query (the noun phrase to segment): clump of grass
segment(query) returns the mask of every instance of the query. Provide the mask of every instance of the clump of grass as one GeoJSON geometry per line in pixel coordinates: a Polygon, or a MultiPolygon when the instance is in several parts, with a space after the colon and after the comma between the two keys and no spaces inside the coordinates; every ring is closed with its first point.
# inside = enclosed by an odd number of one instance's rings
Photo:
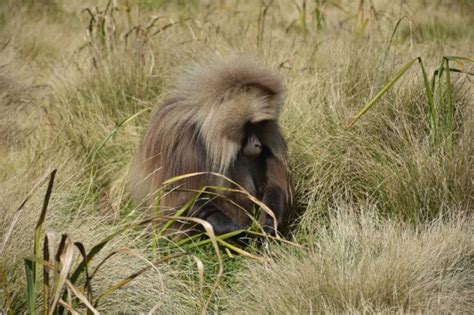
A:
{"type": "MultiPolygon", "coordinates": [[[[171,260],[184,255],[181,251],[163,256],[153,262],[149,261],[139,254],[127,248],[116,249],[109,253],[93,267],[92,264],[94,259],[104,248],[113,239],[129,229],[153,223],[153,220],[147,220],[128,225],[108,236],[87,251],[83,243],[73,240],[71,234],[63,234],[58,243],[58,237],[52,233],[44,233],[44,227],[48,206],[52,191],[56,170],[51,173],[42,209],[35,230],[33,255],[25,258],[27,289],[28,297],[27,302],[29,313],[34,314],[37,310],[36,302],[39,295],[42,299],[43,309],[43,314],[62,314],[65,310],[75,314],[77,309],[87,309],[87,313],[99,314],[97,309],[99,303],[145,272],[171,260]],[[134,272],[127,277],[116,282],[101,292],[93,289],[94,280],[99,270],[110,258],[121,253],[135,256],[147,262],[147,266],[134,272]],[[40,295],[37,289],[39,282],[38,269],[42,269],[42,294],[40,295]],[[75,263],[78,256],[80,263],[75,263]]],[[[8,284],[6,277],[1,277],[2,283],[6,295],[4,309],[12,312],[12,306],[9,299],[8,284]]],[[[215,235],[207,222],[196,222],[203,224],[216,250],[218,250],[215,235]]],[[[1,254],[5,249],[17,220],[13,220],[9,232],[3,241],[1,254]]],[[[25,199],[17,210],[19,216],[36,186],[25,199]]],[[[198,262],[200,278],[204,277],[202,263],[198,257],[193,258],[198,262]]],[[[219,258],[220,271],[216,281],[216,286],[222,274],[222,263],[219,258]]],[[[202,305],[204,313],[209,302],[202,305]]],[[[192,219],[196,221],[203,221],[198,219],[192,219]]]]}
{"type": "MultiPolygon", "coordinates": [[[[347,99],[337,94],[337,98],[329,99],[335,88],[323,84],[314,92],[308,92],[319,107],[298,103],[295,112],[306,106],[313,111],[310,118],[291,113],[289,118],[297,120],[302,129],[291,129],[290,145],[294,145],[292,152],[295,160],[293,173],[299,180],[299,199],[307,210],[302,216],[299,226],[304,235],[309,234],[321,224],[337,197],[342,196],[356,204],[373,203],[380,212],[405,222],[423,222],[443,216],[447,212],[468,213],[472,203],[470,178],[473,172],[468,166],[472,150],[468,144],[470,119],[468,90],[464,90],[463,83],[469,77],[467,63],[462,74],[453,68],[448,82],[445,71],[440,82],[444,97],[433,97],[432,83],[438,80],[439,71],[434,71],[430,81],[423,68],[418,77],[408,78],[409,74],[413,74],[413,65],[422,60],[413,59],[395,75],[366,73],[367,60],[356,63],[356,70],[344,85],[351,79],[363,81],[362,86],[386,86],[379,92],[375,89],[374,96],[361,113],[367,112],[352,128],[346,128],[353,105],[361,96],[361,90],[345,91],[347,99]],[[436,131],[430,127],[434,116],[438,122],[436,131]],[[396,76],[387,85],[385,77],[396,76]],[[447,95],[448,88],[453,97],[449,103],[447,95]],[[345,106],[337,106],[342,98],[345,106]],[[454,121],[455,128],[446,122],[454,121]],[[455,148],[455,155],[449,147],[455,148]],[[401,79],[396,86],[396,78],[401,79]],[[377,107],[370,107],[378,102],[377,107]]],[[[353,61],[349,59],[348,64],[353,67],[353,61]]],[[[437,85],[435,92],[440,93],[437,85]]]]}
{"type": "MultiPolygon", "coordinates": [[[[35,230],[33,256],[25,258],[28,299],[27,298],[28,309],[31,314],[36,313],[36,308],[38,276],[38,266],[42,266],[43,302],[43,314],[55,314],[62,313],[64,309],[74,313],[78,303],[85,305],[88,313],[98,314],[97,308],[100,301],[104,299],[146,271],[172,259],[179,257],[182,253],[177,253],[165,256],[137,271],[106,289],[95,298],[92,286],[94,277],[102,265],[113,256],[119,253],[126,253],[146,259],[128,249],[115,250],[110,253],[92,269],[91,264],[93,259],[104,247],[107,243],[130,227],[123,228],[109,236],[97,244],[88,252],[81,242],[74,242],[71,235],[63,234],[59,243],[56,242],[57,238],[54,234],[48,233],[44,235],[44,224],[53,186],[56,170],[51,173],[42,209],[35,230]],[[75,248],[77,249],[82,260],[73,272],[75,258],[75,248]],[[84,283],[83,288],[79,289],[79,280],[84,283]],[[44,237],[43,246],[41,243],[44,237]]],[[[17,220],[14,220],[1,248],[1,252],[3,253],[17,220]]],[[[7,295],[5,309],[12,310],[8,297],[8,284],[6,279],[2,279],[7,295]]],[[[16,211],[20,215],[31,194],[31,192],[16,211]]],[[[140,226],[150,222],[145,221],[134,225],[140,226]]]]}
{"type": "Polygon", "coordinates": [[[445,41],[449,39],[455,39],[462,35],[459,31],[459,27],[470,27],[467,25],[473,26],[472,21],[465,21],[468,25],[461,23],[457,25],[458,21],[452,21],[455,23],[447,23],[443,19],[439,18],[435,18],[427,21],[421,21],[414,20],[411,28],[407,26],[403,28],[400,35],[403,40],[412,39],[418,42],[421,42],[425,40],[432,40],[445,41]]]}
{"type": "Polygon", "coordinates": [[[402,67],[374,98],[369,101],[354,117],[348,124],[348,128],[352,126],[356,121],[378,102],[383,95],[410,69],[413,64],[417,61],[421,68],[424,86],[429,110],[427,111],[430,128],[430,135],[432,144],[434,149],[438,148],[441,145],[448,149],[452,148],[454,139],[455,128],[456,124],[456,109],[454,108],[453,97],[454,90],[450,72],[461,73],[466,73],[469,75],[474,75],[474,73],[467,72],[463,70],[449,67],[450,61],[467,62],[474,63],[473,59],[467,57],[445,56],[442,60],[440,67],[434,71],[431,81],[429,80],[422,61],[420,57],[412,60],[402,67]],[[435,100],[435,94],[438,96],[435,100]]]}
{"type": "Polygon", "coordinates": [[[328,226],[314,231],[314,244],[306,250],[283,251],[267,266],[250,265],[246,271],[240,275],[237,287],[233,292],[239,292],[237,297],[233,295],[229,313],[247,312],[259,314],[318,313],[334,314],[367,312],[372,313],[390,313],[399,312],[408,313],[469,312],[474,306],[472,299],[473,269],[471,259],[474,252],[469,222],[455,216],[444,222],[440,221],[414,229],[391,220],[383,219],[370,210],[354,211],[349,207],[342,207],[330,216],[328,226]]]}
{"type": "MultiPolygon", "coordinates": [[[[27,305],[30,313],[36,313],[38,296],[42,301],[44,314],[61,314],[66,310],[74,314],[81,309],[93,314],[99,314],[98,308],[103,301],[144,273],[151,269],[156,269],[160,265],[185,255],[192,255],[198,269],[200,294],[203,298],[201,305],[201,314],[206,312],[223,275],[224,268],[220,252],[219,245],[223,246],[231,257],[230,251],[262,262],[266,260],[228,242],[227,239],[245,231],[237,231],[220,236],[216,236],[211,225],[202,219],[184,216],[203,193],[210,193],[207,189],[238,192],[245,195],[270,215],[274,215],[270,209],[252,196],[236,183],[227,178],[223,177],[226,181],[230,181],[239,188],[233,189],[221,187],[205,187],[201,190],[172,217],[163,217],[135,222],[124,226],[106,237],[87,251],[83,243],[79,241],[74,241],[72,234],[63,234],[58,242],[58,237],[53,233],[44,233],[44,226],[49,203],[52,191],[56,170],[51,173],[42,209],[35,230],[33,255],[25,258],[27,290],[27,305]],[[165,254],[155,248],[153,256],[157,257],[154,261],[150,261],[141,255],[128,248],[115,249],[104,255],[98,262],[94,264],[96,258],[113,239],[130,229],[143,227],[156,224],[160,221],[166,221],[155,236],[156,244],[161,239],[168,239],[167,230],[170,226],[176,220],[202,225],[208,238],[204,240],[198,239],[202,234],[186,238],[177,243],[171,253],[165,254]],[[117,281],[101,291],[93,288],[100,268],[118,254],[125,254],[137,257],[145,261],[148,265],[117,281]],[[209,243],[214,249],[218,263],[218,269],[214,285],[209,289],[208,297],[204,298],[204,265],[201,259],[187,251],[204,246],[209,243]],[[42,293],[37,289],[39,282],[38,270],[42,270],[42,293]]],[[[178,181],[186,177],[195,176],[200,174],[188,174],[169,180],[165,185],[178,181]]],[[[16,222],[14,220],[1,248],[2,253],[16,222]]],[[[17,210],[19,216],[31,193],[30,193],[17,210]]],[[[8,290],[4,309],[12,310],[8,296],[8,290]]],[[[8,289],[7,280],[2,277],[2,284],[8,289]]],[[[261,237],[266,237],[262,233],[247,231],[261,237]]],[[[163,303],[158,301],[157,306],[163,303]]],[[[281,240],[277,235],[276,240],[281,240]]]]}

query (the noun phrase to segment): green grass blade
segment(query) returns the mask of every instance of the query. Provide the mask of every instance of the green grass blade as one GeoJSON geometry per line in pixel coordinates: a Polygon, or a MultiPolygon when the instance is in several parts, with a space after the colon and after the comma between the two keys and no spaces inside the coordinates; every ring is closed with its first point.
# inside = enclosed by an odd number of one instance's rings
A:
{"type": "Polygon", "coordinates": [[[96,149],[92,152],[91,159],[93,162],[100,151],[105,145],[115,134],[124,124],[126,124],[134,119],[143,113],[146,112],[150,111],[150,108],[146,108],[142,110],[137,112],[118,123],[104,139],[97,145],[96,149]]]}
{"type": "MultiPolygon", "coordinates": [[[[172,216],[178,219],[193,206],[202,193],[206,190],[205,186],[201,191],[197,193],[194,197],[189,200],[172,216]]],[[[159,231],[158,234],[158,238],[160,238],[164,235],[166,231],[171,225],[176,220],[168,220],[159,231]]]]}
{"type": "Polygon", "coordinates": [[[437,127],[437,119],[438,121],[434,100],[433,92],[431,88],[429,80],[426,72],[421,58],[419,57],[418,59],[420,67],[421,67],[424,85],[427,98],[428,106],[429,104],[430,118],[429,116],[430,121],[431,135],[433,144],[436,143],[437,127]]]}
{"type": "MultiPolygon", "coordinates": [[[[245,230],[237,230],[224,234],[220,235],[217,237],[223,240],[239,235],[241,233],[247,231],[245,230]]],[[[194,248],[201,246],[202,246],[211,242],[212,241],[208,238],[209,239],[205,239],[195,242],[193,242],[186,247],[187,250],[194,248]]],[[[197,238],[195,236],[184,239],[177,243],[178,246],[181,246],[197,238]]],[[[198,236],[202,237],[202,233],[197,235],[198,236]]]]}
{"type": "Polygon", "coordinates": [[[383,61],[385,64],[385,61],[389,52],[390,48],[391,47],[397,31],[401,23],[404,19],[408,19],[408,16],[401,16],[403,17],[399,18],[392,32],[386,48],[384,54],[383,61]]]}
{"type": "Polygon", "coordinates": [[[36,297],[35,288],[36,284],[35,273],[36,264],[31,260],[26,259],[24,260],[26,272],[27,286],[27,302],[28,310],[30,314],[36,314],[36,297]]]}
{"type": "Polygon", "coordinates": [[[122,248],[115,250],[110,253],[104,258],[99,262],[88,278],[87,282],[90,283],[95,276],[103,265],[110,259],[117,254],[122,253],[130,254],[131,252],[129,248],[122,248]]]}
{"type": "Polygon", "coordinates": [[[443,59],[439,67],[434,71],[431,84],[431,88],[433,92],[435,91],[436,81],[436,77],[441,78],[441,76],[444,70],[443,63],[444,65],[444,59],[443,59]]]}
{"type": "Polygon", "coordinates": [[[437,145],[438,144],[442,143],[446,136],[446,108],[444,100],[444,91],[442,83],[442,76],[444,72],[444,59],[443,59],[439,69],[435,70],[434,78],[438,77],[437,85],[438,87],[438,104],[437,108],[439,120],[439,132],[437,141],[437,145]]]}
{"type": "Polygon", "coordinates": [[[116,231],[105,238],[97,244],[89,251],[87,255],[87,259],[82,261],[77,267],[70,278],[71,283],[76,283],[77,280],[82,273],[85,272],[86,265],[94,258],[97,253],[99,253],[106,244],[118,235],[121,235],[125,231],[132,228],[148,224],[153,222],[153,219],[149,219],[138,222],[126,225],[116,231]]]}
{"type": "Polygon", "coordinates": [[[227,242],[221,238],[220,237],[216,237],[217,242],[218,242],[225,247],[237,253],[242,256],[253,259],[257,261],[262,263],[268,261],[263,257],[257,256],[252,254],[247,251],[242,249],[227,242]]]}
{"type": "Polygon", "coordinates": [[[446,113],[447,127],[446,125],[447,131],[447,137],[448,143],[450,146],[452,138],[452,134],[454,131],[454,111],[453,104],[452,87],[450,75],[449,64],[449,59],[445,58],[446,80],[446,90],[447,96],[446,113]]]}
{"type": "Polygon", "coordinates": [[[37,224],[35,228],[34,251],[35,256],[39,257],[40,255],[40,248],[44,222],[46,217],[47,210],[49,203],[51,195],[55,177],[57,171],[56,169],[51,172],[50,176],[50,180],[49,180],[47,189],[43,203],[42,211],[41,212],[37,224]]]}
{"type": "Polygon", "coordinates": [[[5,249],[8,242],[13,232],[13,230],[17,222],[23,211],[25,206],[29,199],[40,185],[49,177],[51,176],[51,172],[47,172],[46,175],[42,176],[40,180],[36,182],[32,189],[31,189],[23,200],[19,207],[17,209],[13,220],[8,230],[3,239],[2,245],[0,248],[0,255],[2,254],[5,249]]]}
{"type": "Polygon", "coordinates": [[[400,79],[403,75],[413,64],[415,62],[419,59],[416,58],[411,61],[403,66],[394,76],[382,89],[379,93],[362,108],[353,118],[350,122],[347,127],[348,128],[352,127],[356,121],[370,109],[388,90],[400,79]]]}
{"type": "MultiPolygon", "coordinates": [[[[43,230],[43,226],[45,219],[48,206],[51,195],[55,177],[56,169],[50,173],[50,178],[45,196],[41,213],[35,228],[34,247],[34,257],[40,257],[41,247],[41,239],[43,230]]],[[[37,273],[37,266],[35,260],[25,260],[25,264],[27,281],[27,292],[28,298],[27,302],[28,306],[28,309],[31,314],[35,314],[35,310],[37,273]]]]}
{"type": "MultiPolygon", "coordinates": [[[[90,279],[90,275],[88,270],[88,266],[86,263],[84,267],[85,276],[86,280],[83,289],[86,294],[89,301],[93,301],[93,291],[91,285],[90,279]]],[[[87,259],[87,254],[84,245],[80,242],[75,242],[74,244],[81,254],[82,260],[84,263],[87,259]]],[[[77,284],[73,283],[71,283],[75,285],[77,284]]]]}

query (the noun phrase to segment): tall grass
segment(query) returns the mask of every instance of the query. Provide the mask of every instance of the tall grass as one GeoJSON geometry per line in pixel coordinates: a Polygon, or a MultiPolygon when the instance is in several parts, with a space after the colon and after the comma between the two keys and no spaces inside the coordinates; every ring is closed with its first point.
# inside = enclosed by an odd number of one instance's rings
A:
{"type": "Polygon", "coordinates": [[[375,212],[357,211],[344,205],[330,216],[328,226],[315,231],[316,242],[306,250],[282,250],[268,266],[250,265],[240,274],[238,283],[230,298],[233,302],[228,313],[246,312],[255,314],[352,313],[462,313],[472,307],[472,295],[473,267],[470,261],[473,254],[472,229],[464,219],[453,217],[448,224],[440,221],[413,229],[395,221],[380,218],[375,212]]]}
{"type": "MultiPolygon", "coordinates": [[[[0,4],[0,229],[0,312],[32,312],[179,313],[304,313],[379,312],[463,313],[472,310],[472,268],[473,144],[472,67],[473,33],[470,1],[415,1],[407,3],[356,1],[256,1],[218,2],[42,1],[5,1],[0,4]],[[126,186],[127,168],[152,111],[182,66],[213,55],[223,55],[237,51],[255,54],[287,78],[287,98],[280,122],[289,144],[291,176],[296,187],[297,217],[288,241],[269,239],[265,245],[240,248],[228,240],[234,235],[199,237],[174,243],[161,230],[144,227],[151,222],[131,203],[126,186]],[[45,179],[30,193],[46,169],[57,169],[53,187],[48,190],[45,179]],[[362,115],[347,129],[348,122],[364,108],[362,115]]],[[[188,204],[182,208],[181,219],[185,219],[188,204]]],[[[219,187],[205,187],[216,193],[219,187]]]]}

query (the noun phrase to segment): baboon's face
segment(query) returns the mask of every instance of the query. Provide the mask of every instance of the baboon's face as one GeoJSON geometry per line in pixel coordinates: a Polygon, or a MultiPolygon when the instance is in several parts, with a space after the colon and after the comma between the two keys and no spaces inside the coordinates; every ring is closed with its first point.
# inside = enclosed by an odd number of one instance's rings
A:
{"type": "Polygon", "coordinates": [[[242,144],[242,149],[241,151],[244,156],[251,160],[258,158],[262,152],[263,148],[263,145],[261,141],[261,136],[263,128],[264,128],[265,122],[260,122],[258,123],[247,123],[244,128],[245,132],[244,138],[242,144]]]}

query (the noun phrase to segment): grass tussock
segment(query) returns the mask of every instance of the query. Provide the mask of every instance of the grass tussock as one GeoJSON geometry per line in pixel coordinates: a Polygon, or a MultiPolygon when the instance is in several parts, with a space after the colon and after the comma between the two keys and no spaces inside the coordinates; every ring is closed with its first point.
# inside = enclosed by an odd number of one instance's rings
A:
{"type": "Polygon", "coordinates": [[[53,304],[55,291],[66,299],[58,302],[55,312],[64,307],[85,313],[88,306],[69,286],[53,286],[67,264],[67,277],[93,305],[103,292],[110,292],[93,307],[101,312],[185,314],[202,312],[229,313],[468,313],[473,307],[472,235],[474,127],[472,72],[473,31],[472,2],[460,0],[394,2],[388,1],[157,1],[3,1],[0,7],[0,312],[22,313],[34,307],[38,313],[53,304]],[[142,222],[145,218],[130,200],[126,185],[127,169],[152,111],[177,74],[187,64],[237,53],[255,55],[286,77],[287,94],[280,124],[289,144],[291,176],[296,187],[297,216],[289,242],[272,242],[268,248],[233,248],[222,238],[172,243],[142,222]],[[80,243],[90,255],[89,270],[101,266],[88,287],[85,272],[72,282],[71,276],[85,258],[77,246],[72,246],[72,261],[65,265],[65,246],[57,247],[63,234],[68,244],[80,243]],[[57,169],[53,190],[45,199],[46,181],[28,193],[50,169],[57,169]],[[42,241],[51,236],[50,267],[45,267],[42,241]],[[45,269],[50,278],[49,296],[44,294],[45,269]],[[94,254],[89,251],[112,234],[110,240],[94,254]],[[24,259],[28,257],[36,264],[26,273],[24,259]],[[138,276],[126,283],[120,282],[139,272],[138,276]],[[174,259],[165,259],[175,254],[184,255],[174,259]],[[18,210],[27,195],[29,200],[18,210]]]}
{"type": "Polygon", "coordinates": [[[350,207],[342,207],[330,217],[328,226],[314,232],[315,244],[306,250],[296,251],[281,251],[267,266],[251,265],[240,275],[236,291],[239,295],[230,297],[234,301],[228,313],[271,314],[291,314],[314,313],[318,314],[363,313],[461,313],[473,307],[472,297],[474,277],[472,262],[473,250],[472,225],[463,219],[453,218],[447,222],[440,221],[413,229],[392,220],[383,219],[374,212],[355,213],[350,207]]]}

